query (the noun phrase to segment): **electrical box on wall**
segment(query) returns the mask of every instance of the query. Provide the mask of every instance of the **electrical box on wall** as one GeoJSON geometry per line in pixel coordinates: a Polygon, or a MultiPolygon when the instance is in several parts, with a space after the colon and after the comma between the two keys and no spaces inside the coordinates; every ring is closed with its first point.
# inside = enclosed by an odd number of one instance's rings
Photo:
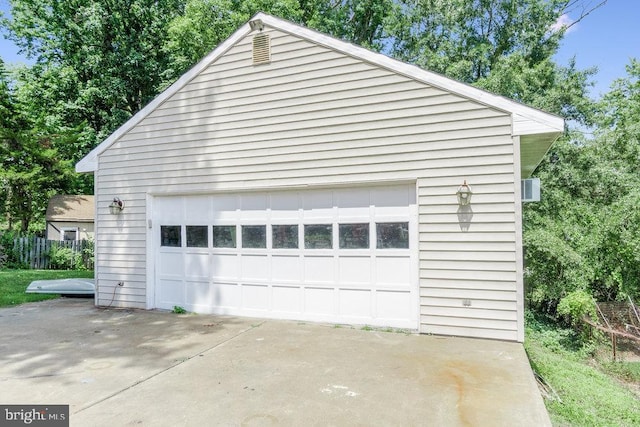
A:
{"type": "Polygon", "coordinates": [[[540,178],[529,178],[521,180],[521,194],[522,202],[540,202],[540,178]]]}

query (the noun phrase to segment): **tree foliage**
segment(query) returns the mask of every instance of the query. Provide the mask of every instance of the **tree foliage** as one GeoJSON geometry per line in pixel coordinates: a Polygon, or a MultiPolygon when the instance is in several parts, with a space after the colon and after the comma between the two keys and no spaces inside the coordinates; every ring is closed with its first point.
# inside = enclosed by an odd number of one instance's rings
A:
{"type": "Polygon", "coordinates": [[[167,23],[181,12],[181,2],[177,0],[12,0],[12,19],[3,21],[9,36],[28,56],[35,59],[38,65],[34,71],[49,84],[55,103],[42,105],[42,109],[47,110],[52,105],[64,115],[60,118],[66,125],[75,125],[85,121],[101,139],[105,137],[157,95],[161,83],[162,73],[169,65],[168,55],[160,48],[165,40],[167,23]]]}
{"type": "Polygon", "coordinates": [[[623,299],[629,296],[640,299],[640,155],[640,63],[633,59],[627,68],[627,76],[614,82],[610,92],[594,106],[593,121],[595,125],[593,136],[586,137],[577,132],[571,133],[556,143],[537,172],[543,183],[543,195],[540,203],[526,205],[524,211],[524,241],[526,249],[526,278],[531,290],[531,301],[539,308],[553,313],[560,302],[574,292],[585,291],[597,300],[610,300],[623,299]]]}
{"type": "Polygon", "coordinates": [[[496,1],[480,0],[399,0],[399,6],[402,12],[391,17],[390,33],[393,37],[392,54],[404,60],[468,83],[472,83],[490,75],[495,65],[505,57],[517,52],[526,64],[533,66],[549,58],[557,51],[563,32],[549,30],[562,13],[567,2],[563,0],[538,0],[522,1],[500,0],[496,1]]]}

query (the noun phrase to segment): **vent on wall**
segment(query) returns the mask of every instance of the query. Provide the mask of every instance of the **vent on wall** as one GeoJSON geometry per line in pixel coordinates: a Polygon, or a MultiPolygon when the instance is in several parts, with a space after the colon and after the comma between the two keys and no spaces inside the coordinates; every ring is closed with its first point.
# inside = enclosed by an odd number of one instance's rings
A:
{"type": "Polygon", "coordinates": [[[263,33],[259,33],[254,36],[253,41],[253,64],[264,64],[270,62],[270,38],[268,34],[263,33]]]}
{"type": "Polygon", "coordinates": [[[540,202],[540,178],[530,178],[521,180],[521,197],[523,202],[540,202]]]}

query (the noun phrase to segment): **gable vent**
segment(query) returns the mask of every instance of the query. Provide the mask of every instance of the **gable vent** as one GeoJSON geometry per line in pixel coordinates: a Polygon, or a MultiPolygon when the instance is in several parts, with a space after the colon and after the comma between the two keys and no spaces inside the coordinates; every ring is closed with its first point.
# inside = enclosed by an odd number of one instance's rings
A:
{"type": "Polygon", "coordinates": [[[254,36],[253,41],[253,64],[264,64],[270,62],[270,38],[268,34],[260,33],[254,36]]]}

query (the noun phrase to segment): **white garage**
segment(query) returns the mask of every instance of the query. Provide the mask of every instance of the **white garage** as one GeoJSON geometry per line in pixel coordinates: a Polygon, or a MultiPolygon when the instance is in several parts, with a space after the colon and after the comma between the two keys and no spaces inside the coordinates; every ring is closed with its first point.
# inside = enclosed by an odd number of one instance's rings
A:
{"type": "Polygon", "coordinates": [[[563,119],[260,12],[80,161],[76,171],[94,173],[96,201],[96,305],[145,309],[181,307],[197,312],[408,328],[425,333],[524,341],[521,179],[530,175],[564,128],[563,119]],[[457,197],[462,187],[471,198],[457,197]]]}
{"type": "Polygon", "coordinates": [[[168,309],[178,306],[198,312],[386,326],[418,329],[418,271],[415,232],[417,215],[414,185],[383,187],[159,197],[154,197],[152,218],[155,253],[155,307],[168,309]]]}

